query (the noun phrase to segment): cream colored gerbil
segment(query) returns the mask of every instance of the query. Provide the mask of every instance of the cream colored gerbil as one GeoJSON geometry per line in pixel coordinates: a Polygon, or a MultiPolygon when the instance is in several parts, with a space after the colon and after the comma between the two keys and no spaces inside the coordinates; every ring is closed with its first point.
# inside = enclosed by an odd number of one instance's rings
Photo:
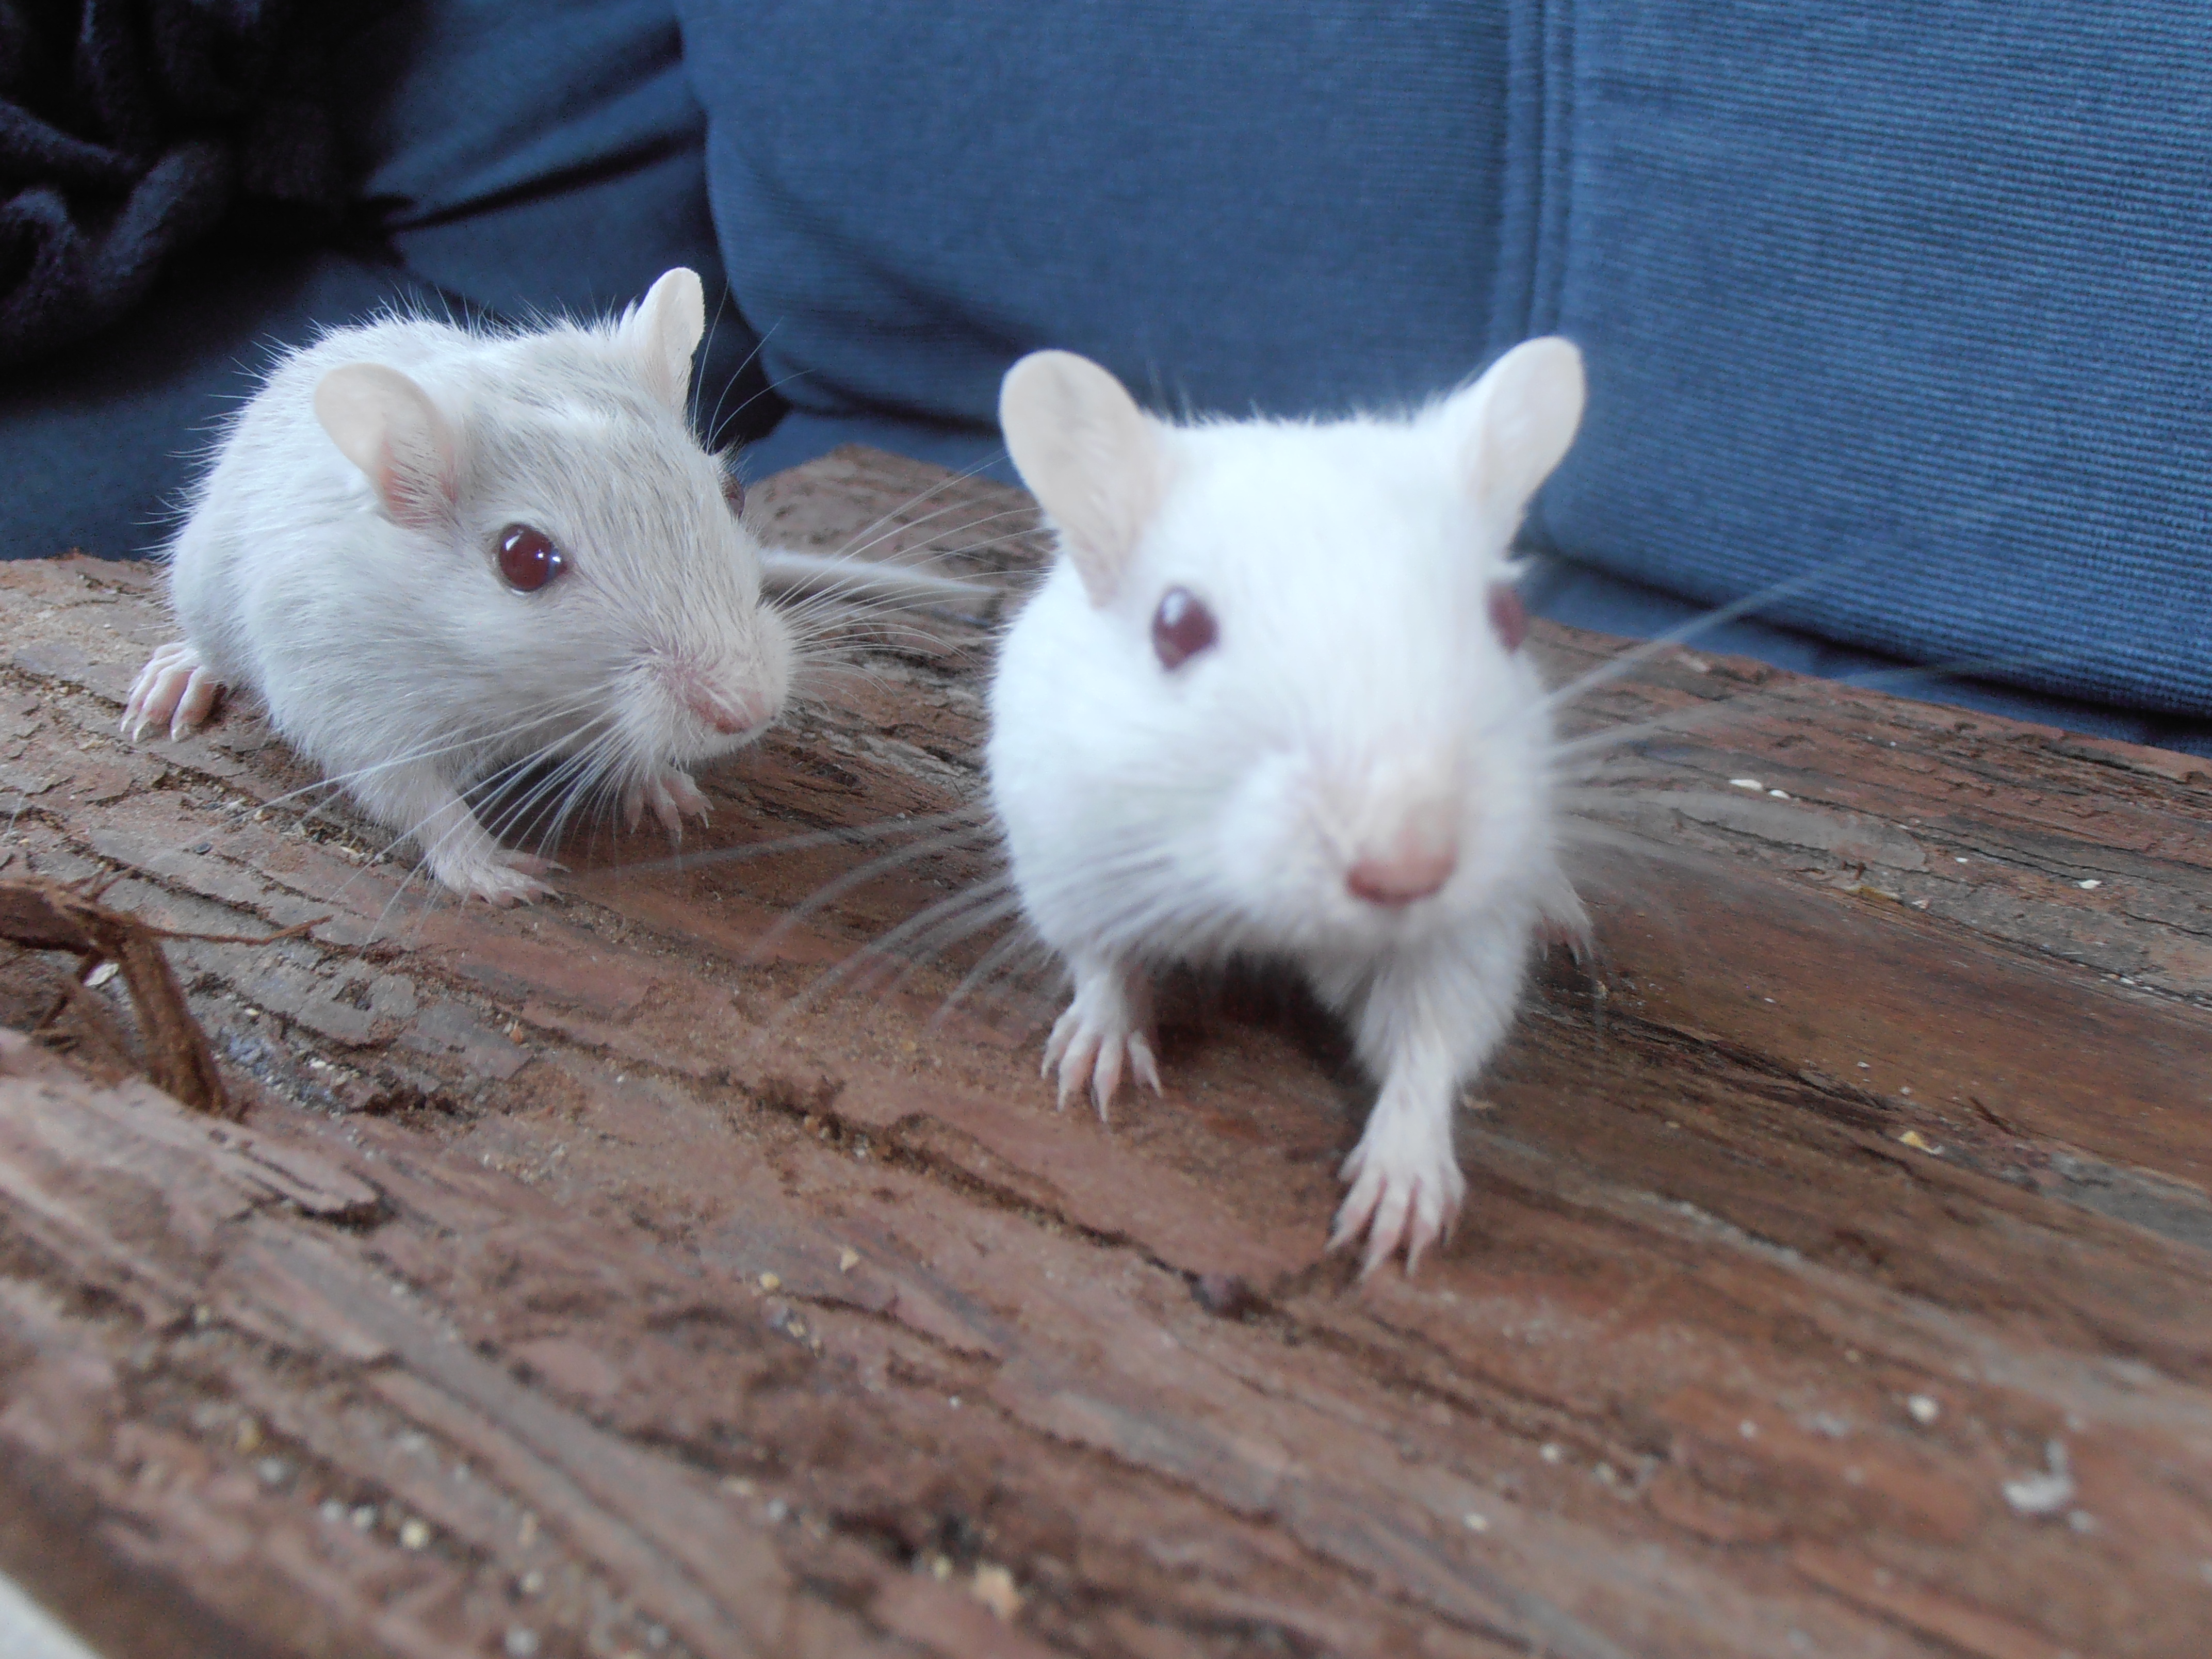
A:
{"type": "Polygon", "coordinates": [[[704,324],[700,279],[678,268],[616,321],[494,332],[408,317],[337,330],[281,361],[229,430],[167,555],[170,601],[185,637],[155,652],[131,693],[123,723],[134,736],[155,725],[180,738],[206,719],[223,686],[258,696],[277,732],[380,823],[416,839],[435,879],[457,893],[504,903],[544,892],[544,862],[505,847],[477,814],[485,796],[535,767],[526,798],[555,823],[585,799],[619,799],[633,822],[649,807],[676,836],[684,816],[706,811],[690,769],[752,740],[782,708],[789,682],[793,643],[781,617],[763,601],[763,556],[727,500],[726,469],[693,435],[686,414],[690,369],[704,324]]]}

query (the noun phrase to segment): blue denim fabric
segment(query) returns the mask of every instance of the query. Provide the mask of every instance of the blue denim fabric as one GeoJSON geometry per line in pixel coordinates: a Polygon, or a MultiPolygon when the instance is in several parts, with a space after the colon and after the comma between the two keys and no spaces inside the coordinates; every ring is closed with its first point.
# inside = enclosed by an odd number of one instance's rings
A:
{"type": "Polygon", "coordinates": [[[1556,327],[1586,346],[1593,389],[1589,422],[1536,520],[1546,546],[1696,600],[1720,601],[1809,574],[1821,579],[1776,614],[1823,637],[1923,663],[1986,662],[1988,675],[2051,692],[2160,710],[2212,713],[2212,15],[2196,0],[1806,6],[1796,0],[1711,0],[1674,5],[1522,1],[1510,8],[1516,117],[1544,116],[1514,147],[1492,344],[1556,327]]]}
{"type": "Polygon", "coordinates": [[[0,495],[0,558],[45,557],[75,548],[103,558],[137,557],[156,552],[175,528],[177,507],[223,417],[251,391],[273,337],[304,342],[319,322],[367,314],[394,296],[392,275],[382,268],[335,253],[303,255],[244,268],[221,260],[188,262],[170,275],[151,301],[96,339],[20,375],[0,379],[0,471],[9,482],[0,495]]]}
{"type": "Polygon", "coordinates": [[[784,395],[802,410],[991,424],[1002,371],[1021,352],[1049,343],[1093,355],[1162,408],[1306,412],[1425,396],[1475,368],[1487,338],[1483,300],[1495,259],[1504,15],[1496,5],[1395,0],[976,0],[921,6],[900,0],[679,0],[691,81],[709,116],[708,151],[716,222],[732,283],[784,395]]]}
{"type": "Polygon", "coordinates": [[[705,191],[702,113],[690,92],[672,0],[434,0],[396,12],[379,27],[384,86],[365,96],[356,114],[363,208],[412,278],[496,313],[599,312],[634,300],[670,264],[690,263],[707,277],[710,302],[720,289],[720,270],[705,191]]]}
{"type": "Polygon", "coordinates": [[[1100,358],[1158,408],[1323,411],[1439,392],[1520,337],[1558,330],[1585,347],[1594,394],[1587,429],[1531,524],[1535,543],[1590,568],[1703,603],[1811,578],[1777,613],[1795,629],[1889,658],[1957,665],[2051,694],[2200,714],[2212,711],[2212,18],[2197,0],[1946,0],[1914,9],[1782,0],[1510,0],[1408,7],[1378,0],[1133,0],[1114,6],[993,0],[933,7],[848,0],[833,28],[805,0],[681,0],[692,80],[707,110],[716,219],[736,291],[787,396],[811,414],[949,424],[988,422],[1002,368],[1028,348],[1060,344],[1100,358]]]}

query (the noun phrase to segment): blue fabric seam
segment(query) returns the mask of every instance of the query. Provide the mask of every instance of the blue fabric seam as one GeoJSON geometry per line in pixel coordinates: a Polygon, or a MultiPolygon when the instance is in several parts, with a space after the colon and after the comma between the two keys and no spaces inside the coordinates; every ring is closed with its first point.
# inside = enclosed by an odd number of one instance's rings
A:
{"type": "Polygon", "coordinates": [[[1523,331],[1528,337],[1552,333],[1559,325],[1568,256],[1575,149],[1575,0],[1541,0],[1543,14],[1540,99],[1542,138],[1537,178],[1538,189],[1530,262],[1529,302],[1523,331]]]}
{"type": "Polygon", "coordinates": [[[1493,357],[1523,338],[1531,311],[1534,230],[1541,185],[1541,15],[1546,0],[1520,0],[1509,7],[1506,35],[1503,151],[1497,173],[1500,194],[1496,270],[1491,299],[1489,349],[1493,357]],[[1529,43],[1533,32],[1540,43],[1532,52],[1529,43]],[[1530,13],[1537,14],[1532,31],[1530,13]]]}

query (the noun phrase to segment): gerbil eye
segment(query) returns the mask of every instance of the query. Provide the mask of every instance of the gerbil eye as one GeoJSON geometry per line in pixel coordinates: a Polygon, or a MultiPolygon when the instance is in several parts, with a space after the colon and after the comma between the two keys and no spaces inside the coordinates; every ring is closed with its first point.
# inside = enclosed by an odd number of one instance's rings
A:
{"type": "Polygon", "coordinates": [[[548,584],[565,568],[565,557],[550,538],[529,526],[511,525],[500,533],[499,563],[501,577],[514,588],[523,592],[535,592],[548,584]]]}
{"type": "Polygon", "coordinates": [[[744,484],[734,471],[726,466],[722,473],[722,493],[728,508],[734,516],[743,518],[745,495],[744,484]]]}
{"type": "Polygon", "coordinates": [[[1152,639],[1163,668],[1171,671],[1217,642],[1218,625],[1209,609],[1185,587],[1173,587],[1163,597],[1152,623],[1152,639]]]}
{"type": "Polygon", "coordinates": [[[1517,650],[1525,639],[1528,626],[1528,618],[1524,604],[1516,588],[1507,584],[1501,583],[1491,586],[1488,594],[1487,605],[1489,619],[1495,634],[1509,653],[1517,650]]]}

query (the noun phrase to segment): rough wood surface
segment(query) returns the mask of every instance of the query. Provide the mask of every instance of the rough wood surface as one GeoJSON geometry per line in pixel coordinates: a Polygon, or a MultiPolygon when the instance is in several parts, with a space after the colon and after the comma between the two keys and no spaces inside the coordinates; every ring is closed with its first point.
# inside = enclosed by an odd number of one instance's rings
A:
{"type": "MultiPolygon", "coordinates": [[[[230,1116],[230,1103],[206,1036],[190,1011],[154,930],[135,918],[98,903],[97,884],[64,884],[34,878],[0,878],[0,940],[25,949],[65,951],[77,957],[82,973],[121,972],[141,1036],[144,1069],[156,1085],[187,1107],[219,1115],[230,1116]]],[[[64,981],[64,997],[74,1000],[82,993],[79,980],[64,981]]]]}
{"type": "MultiPolygon", "coordinates": [[[[1128,1104],[1112,1129],[1051,1109],[1029,1023],[1053,988],[1022,979],[938,1018],[986,939],[890,973],[854,951],[991,869],[988,848],[946,846],[779,926],[807,896],[974,798],[985,627],[941,620],[855,644],[865,676],[826,678],[769,745],[705,780],[716,815],[678,866],[647,836],[580,838],[560,901],[513,913],[427,902],[367,828],[296,792],[313,781],[241,709],[182,745],[116,739],[120,696],[162,626],[144,568],[76,558],[0,566],[0,873],[114,878],[105,902],[173,931],[243,935],[331,918],[281,943],[167,945],[246,1116],[193,1118],[151,1090],[118,985],[0,1062],[0,1563],[112,1655],[1185,1655],[2199,1656],[2212,1610],[2212,766],[1670,650],[1577,708],[1577,730],[1645,725],[1591,795],[1600,956],[1545,963],[1516,1036],[1462,1120],[1469,1216],[1420,1275],[1358,1284],[1319,1247],[1364,1100],[1330,1032],[1267,981],[1179,995],[1164,1055],[1169,1097],[1128,1104]],[[757,849],[905,814],[908,835],[757,849]]],[[[1019,496],[862,452],[845,452],[756,492],[771,534],[828,548],[872,535],[1001,572],[1038,556],[1019,496]]],[[[66,967],[29,953],[0,959],[0,1024],[35,1020],[66,967]]],[[[1615,652],[1613,641],[1539,629],[1562,676],[1615,652]]]]}

